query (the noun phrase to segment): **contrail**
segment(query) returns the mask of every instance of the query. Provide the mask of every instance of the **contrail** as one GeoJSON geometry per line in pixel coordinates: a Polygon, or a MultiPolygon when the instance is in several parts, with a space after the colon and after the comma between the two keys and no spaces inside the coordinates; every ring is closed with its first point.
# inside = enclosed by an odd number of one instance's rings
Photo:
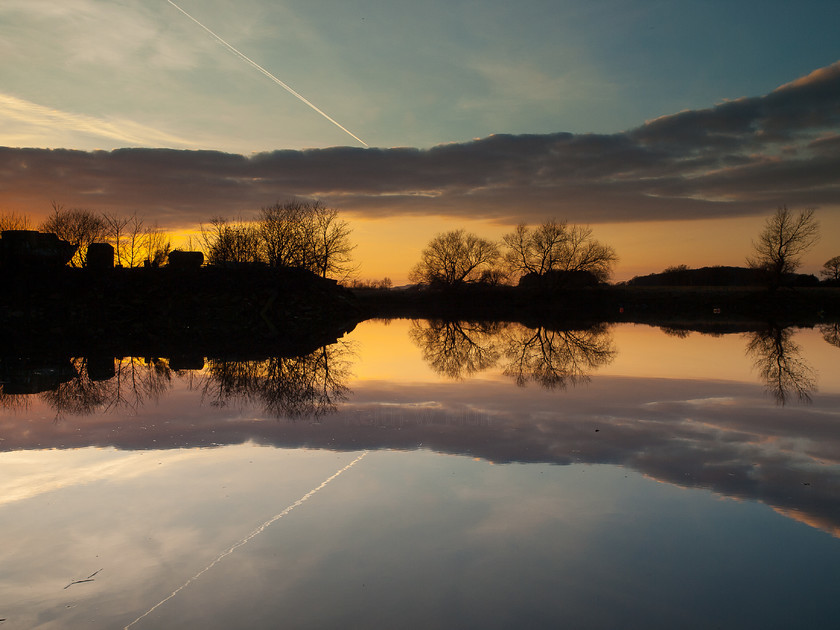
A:
{"type": "Polygon", "coordinates": [[[349,469],[365,457],[369,451],[364,451],[361,455],[326,479],[318,486],[287,507],[282,511],[272,517],[254,530],[247,536],[224,551],[208,565],[193,576],[169,595],[123,628],[127,630],[136,624],[155,610],[173,598],[180,592],[217,564],[224,558],[265,530],[265,529],[303,503],[340,475],[349,469]]]}
{"type": "Polygon", "coordinates": [[[171,0],[167,0],[167,2],[205,31],[218,42],[224,46],[241,59],[246,62],[297,98],[343,131],[352,137],[366,147],[370,146],[369,145],[316,106],[303,96],[277,77],[230,44],[183,9],[171,0]]]}

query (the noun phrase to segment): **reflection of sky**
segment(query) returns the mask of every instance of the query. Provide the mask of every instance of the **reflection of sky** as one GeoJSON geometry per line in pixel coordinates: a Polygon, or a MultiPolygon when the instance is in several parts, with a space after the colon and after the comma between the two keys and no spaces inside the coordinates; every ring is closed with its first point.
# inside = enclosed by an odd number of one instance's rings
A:
{"type": "MultiPolygon", "coordinates": [[[[178,590],[224,551],[352,461],[357,453],[262,448],[249,444],[194,452],[195,457],[173,461],[170,454],[148,451],[141,475],[119,475],[68,487],[0,507],[0,520],[5,538],[16,542],[0,549],[6,625],[15,628],[115,628],[129,624],[173,593],[177,594],[132,627],[268,628],[397,627],[576,627],[724,628],[824,626],[840,612],[834,578],[840,550],[833,539],[755,504],[720,500],[708,492],[688,493],[615,466],[491,465],[487,462],[424,452],[373,452],[303,504],[178,590]],[[67,585],[100,570],[91,582],[67,585]]],[[[65,469],[123,459],[119,451],[67,451],[65,469]]],[[[36,459],[46,463],[51,453],[38,452],[36,459]]]]}
{"type": "MultiPolygon", "coordinates": [[[[636,377],[730,380],[751,383],[756,382],[756,375],[751,362],[745,355],[746,342],[742,334],[715,336],[692,332],[685,337],[663,334],[659,329],[644,325],[617,325],[610,329],[618,350],[614,361],[598,369],[595,375],[616,375],[636,377]]],[[[386,325],[373,321],[361,322],[350,336],[357,344],[357,359],[352,370],[358,380],[388,380],[394,382],[429,382],[440,380],[422,360],[422,352],[407,341],[410,320],[392,320],[386,325]]],[[[796,342],[801,345],[804,357],[820,375],[819,390],[826,393],[840,393],[840,376],[837,372],[837,362],[840,357],[840,349],[826,343],[817,329],[802,329],[796,333],[796,342]]],[[[494,378],[494,373],[481,374],[481,378],[494,378]]]]}
{"type": "Polygon", "coordinates": [[[302,505],[230,555],[133,627],[274,627],[281,622],[294,627],[405,625],[453,627],[568,624],[572,627],[609,627],[637,617],[648,627],[705,627],[711,617],[722,627],[790,627],[796,614],[837,615],[835,570],[840,524],[840,400],[834,364],[837,351],[812,330],[796,334],[805,358],[820,374],[812,405],[777,406],[754,375],[743,335],[674,337],[646,327],[615,327],[616,361],[593,372],[588,383],[562,391],[516,386],[493,369],[457,383],[440,378],[421,362],[422,351],[407,340],[405,321],[387,325],[364,323],[351,335],[357,355],[349,400],[317,422],[268,418],[254,406],[210,407],[181,380],[156,403],[148,402],[137,411],[58,417],[38,398],[27,409],[3,412],[0,433],[0,532],[16,544],[3,547],[0,589],[14,605],[0,611],[5,627],[75,627],[92,616],[100,627],[122,627],[168,596],[224,551],[353,460],[361,449],[373,452],[302,505]],[[101,569],[92,581],[66,586],[101,569]]]}

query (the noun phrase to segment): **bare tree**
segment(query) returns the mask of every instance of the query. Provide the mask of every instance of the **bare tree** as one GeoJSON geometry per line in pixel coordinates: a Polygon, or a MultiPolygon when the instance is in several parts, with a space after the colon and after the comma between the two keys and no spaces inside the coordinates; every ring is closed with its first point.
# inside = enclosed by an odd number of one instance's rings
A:
{"type": "Polygon", "coordinates": [[[114,248],[115,262],[118,266],[127,267],[134,267],[141,266],[144,260],[145,242],[147,235],[144,225],[144,220],[138,216],[135,211],[131,215],[121,216],[106,213],[102,215],[105,225],[105,238],[114,248]]]}
{"type": "Polygon", "coordinates": [[[144,228],[144,220],[134,212],[128,219],[125,231],[125,236],[121,254],[121,265],[128,267],[135,267],[143,265],[144,241],[146,237],[146,232],[144,228]]]}
{"type": "Polygon", "coordinates": [[[220,217],[216,217],[211,220],[209,227],[200,226],[201,238],[206,260],[211,264],[236,263],[249,263],[264,262],[261,252],[259,235],[255,226],[240,220],[233,222],[220,217]]]}
{"type": "Polygon", "coordinates": [[[90,210],[73,208],[65,209],[59,204],[52,202],[53,212],[40,227],[40,231],[54,233],[60,238],[69,242],[77,248],[76,253],[70,262],[71,266],[80,267],[85,267],[87,263],[87,249],[91,243],[103,240],[106,234],[106,223],[103,217],[90,210]]]}
{"type": "Polygon", "coordinates": [[[340,218],[337,210],[324,207],[317,203],[314,210],[314,215],[316,231],[317,255],[316,271],[323,277],[331,276],[340,281],[345,280],[358,268],[352,264],[352,252],[356,247],[350,243],[351,230],[348,223],[340,218]]]}
{"type": "Polygon", "coordinates": [[[309,217],[310,211],[304,204],[296,202],[288,202],[284,204],[278,203],[272,206],[262,208],[257,225],[257,229],[266,262],[273,267],[292,267],[311,268],[315,265],[314,226],[309,217]]]}
{"type": "Polygon", "coordinates": [[[310,202],[291,201],[262,208],[256,229],[261,240],[261,246],[265,260],[270,266],[302,268],[324,277],[330,276],[344,281],[355,269],[351,256],[354,246],[350,240],[351,230],[348,223],[340,218],[337,210],[328,208],[318,201],[310,202]]]}
{"type": "Polygon", "coordinates": [[[469,282],[478,282],[482,277],[483,272],[491,270],[500,258],[499,250],[496,244],[461,229],[439,234],[425,247],[421,254],[421,260],[410,272],[409,277],[412,282],[434,285],[453,286],[469,282]]]}
{"type": "Polygon", "coordinates": [[[144,259],[143,263],[151,267],[160,267],[164,265],[171,250],[171,242],[164,231],[163,232],[155,222],[153,225],[146,228],[142,239],[144,259]]]}
{"type": "Polygon", "coordinates": [[[603,244],[592,237],[592,229],[586,226],[570,225],[565,221],[550,219],[533,229],[523,224],[518,225],[514,231],[503,237],[503,242],[506,247],[504,258],[512,276],[521,276],[532,273],[542,276],[550,272],[565,271],[583,271],[590,272],[600,281],[608,280],[618,259],[613,248],[603,244]]]}
{"type": "Polygon", "coordinates": [[[30,219],[24,214],[18,214],[14,212],[5,212],[0,214],[0,231],[13,230],[25,230],[30,229],[31,223],[30,219]]]}
{"type": "Polygon", "coordinates": [[[754,254],[746,260],[751,268],[767,271],[771,288],[779,287],[785,274],[794,273],[801,264],[801,256],[819,240],[819,224],[814,215],[814,209],[804,210],[795,215],[784,206],[766,220],[764,228],[753,243],[754,254]]]}
{"type": "Polygon", "coordinates": [[[839,256],[835,256],[824,263],[823,268],[820,272],[821,276],[828,280],[840,280],[840,254],[839,256]]]}

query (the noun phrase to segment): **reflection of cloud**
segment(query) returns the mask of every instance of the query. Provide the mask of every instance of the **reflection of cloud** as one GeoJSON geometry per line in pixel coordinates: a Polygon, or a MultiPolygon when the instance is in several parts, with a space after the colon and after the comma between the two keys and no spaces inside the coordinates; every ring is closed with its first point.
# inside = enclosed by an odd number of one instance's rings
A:
{"type": "Polygon", "coordinates": [[[143,408],[130,423],[94,415],[78,421],[71,418],[58,425],[12,417],[4,419],[4,450],[60,447],[107,446],[129,449],[155,449],[253,442],[278,446],[343,450],[423,448],[498,462],[590,463],[622,465],[658,480],[685,487],[706,488],[725,496],[763,502],[782,512],[796,513],[802,522],[817,523],[828,532],[840,526],[840,395],[821,395],[812,405],[791,410],[768,404],[760,385],[707,381],[600,377],[587,387],[558,393],[537,388],[501,387],[497,381],[470,381],[454,384],[417,384],[357,383],[352,401],[318,423],[263,420],[225,408],[194,408],[195,399],[184,406],[177,391],[156,410],[143,408]],[[164,406],[171,400],[177,413],[164,406]]]}
{"type": "MultiPolygon", "coordinates": [[[[171,464],[199,456],[197,452],[177,451],[164,454],[151,460],[145,453],[121,454],[109,458],[105,461],[99,461],[86,464],[74,464],[72,476],[68,477],[66,470],[60,467],[61,461],[55,463],[60,466],[51,470],[42,469],[26,474],[16,474],[0,481],[0,506],[66,488],[106,480],[139,478],[152,470],[161,470],[162,463],[171,464]]],[[[4,466],[15,466],[18,453],[4,455],[4,466]]]]}
{"type": "Polygon", "coordinates": [[[248,157],[209,151],[188,152],[158,149],[144,149],[92,152],[7,149],[0,151],[1,185],[10,200],[47,207],[59,190],[64,205],[102,206],[114,211],[146,207],[151,219],[163,219],[171,211],[184,224],[194,224],[216,213],[254,210],[277,199],[292,196],[317,196],[332,205],[372,216],[431,213],[508,221],[539,220],[550,214],[591,222],[704,218],[764,212],[782,199],[790,206],[836,205],[840,188],[836,177],[840,164],[840,65],[839,61],[763,96],[728,101],[707,109],[687,111],[658,118],[625,133],[610,134],[499,135],[459,144],[440,145],[429,149],[360,149],[344,147],[317,150],[277,151],[248,157]]]}

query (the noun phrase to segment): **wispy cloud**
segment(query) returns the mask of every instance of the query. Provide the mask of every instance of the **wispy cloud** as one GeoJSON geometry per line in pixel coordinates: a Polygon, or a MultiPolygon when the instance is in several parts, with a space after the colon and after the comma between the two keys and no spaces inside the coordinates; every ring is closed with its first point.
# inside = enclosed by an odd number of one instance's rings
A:
{"type": "Polygon", "coordinates": [[[144,146],[165,144],[174,146],[191,147],[195,144],[188,140],[129,120],[119,119],[106,119],[64,111],[30,102],[10,95],[0,94],[0,119],[6,122],[0,124],[0,140],[10,145],[9,139],[17,137],[24,138],[42,137],[48,140],[44,143],[48,146],[54,143],[56,138],[61,138],[74,133],[79,133],[132,145],[144,146]]]}

